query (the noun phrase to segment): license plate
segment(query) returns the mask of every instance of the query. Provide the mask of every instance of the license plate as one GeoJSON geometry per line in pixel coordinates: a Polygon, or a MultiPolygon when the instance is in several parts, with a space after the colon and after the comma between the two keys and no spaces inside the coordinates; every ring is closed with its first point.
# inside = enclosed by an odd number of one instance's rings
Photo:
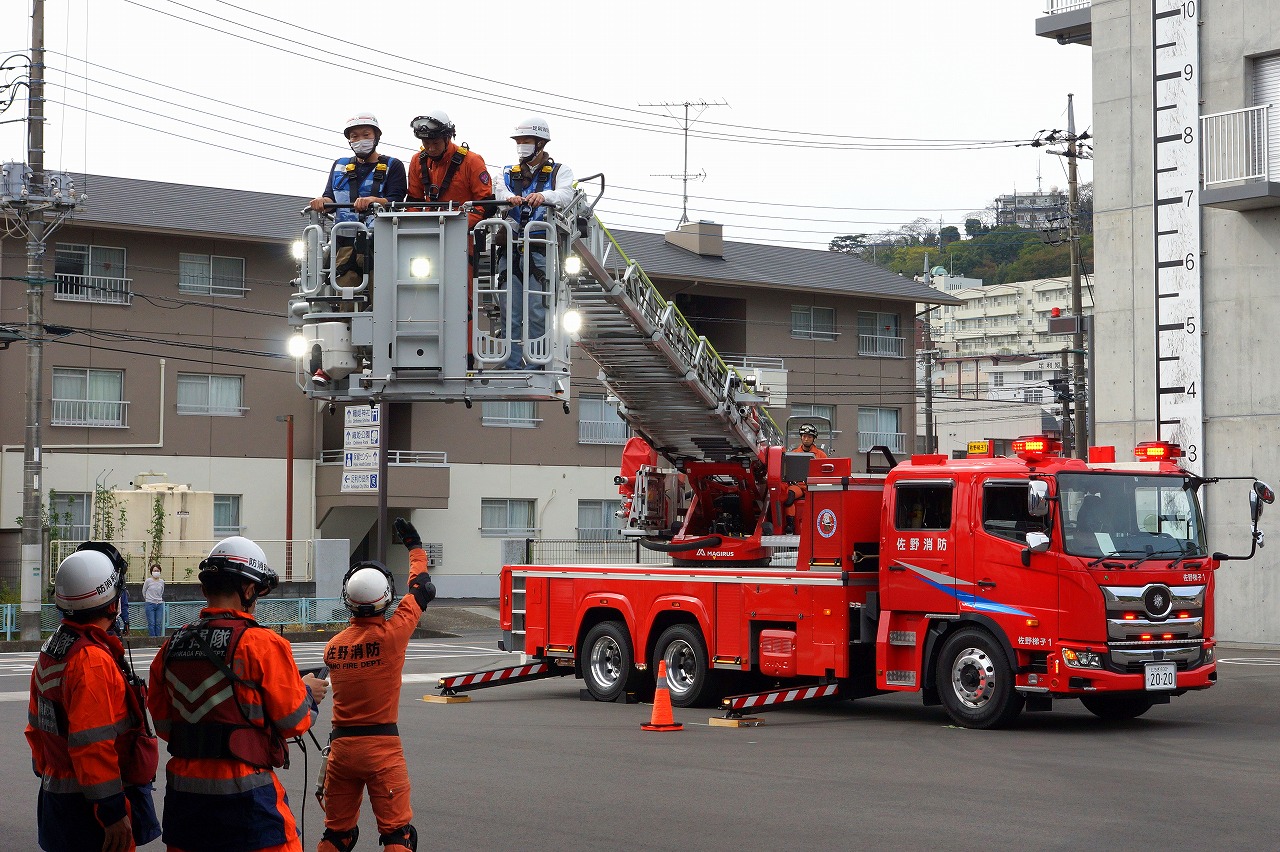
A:
{"type": "Polygon", "coordinates": [[[1155,662],[1146,664],[1145,671],[1145,689],[1148,691],[1173,690],[1177,688],[1177,667],[1175,662],[1155,662]]]}

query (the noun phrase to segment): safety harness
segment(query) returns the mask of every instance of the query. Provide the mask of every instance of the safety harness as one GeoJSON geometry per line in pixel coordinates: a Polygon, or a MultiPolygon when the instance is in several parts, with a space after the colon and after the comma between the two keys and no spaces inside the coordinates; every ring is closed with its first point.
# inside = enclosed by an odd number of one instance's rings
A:
{"type": "Polygon", "coordinates": [[[171,756],[193,759],[238,759],[256,768],[288,767],[287,744],[266,712],[264,691],[260,685],[248,682],[234,674],[225,660],[233,658],[240,641],[249,629],[264,629],[252,619],[239,616],[221,615],[198,620],[180,630],[168,644],[163,661],[166,685],[183,720],[172,719],[169,746],[171,756]],[[175,664],[187,669],[192,662],[207,662],[216,668],[228,683],[220,690],[211,690],[200,666],[191,671],[193,683],[188,683],[175,668],[175,664]],[[235,693],[234,686],[242,686],[259,693],[263,726],[254,725],[235,693]],[[189,694],[196,682],[205,688],[200,695],[214,694],[195,708],[185,710],[177,693],[180,687],[189,694]],[[214,644],[223,652],[214,651],[214,644]]]}
{"type": "Polygon", "coordinates": [[[425,149],[421,150],[418,155],[421,168],[425,199],[432,202],[438,201],[441,195],[447,192],[452,182],[469,151],[468,147],[465,143],[457,147],[449,162],[443,179],[439,185],[430,182],[429,158],[425,149]]]}

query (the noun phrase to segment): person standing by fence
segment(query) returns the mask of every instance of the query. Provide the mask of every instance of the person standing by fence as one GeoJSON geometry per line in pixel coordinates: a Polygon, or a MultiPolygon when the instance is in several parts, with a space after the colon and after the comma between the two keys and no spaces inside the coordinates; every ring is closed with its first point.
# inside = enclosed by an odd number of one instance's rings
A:
{"type": "Polygon", "coordinates": [[[150,567],[150,575],[143,583],[143,595],[149,636],[155,637],[164,636],[164,582],[161,578],[161,567],[157,564],[150,567]]]}

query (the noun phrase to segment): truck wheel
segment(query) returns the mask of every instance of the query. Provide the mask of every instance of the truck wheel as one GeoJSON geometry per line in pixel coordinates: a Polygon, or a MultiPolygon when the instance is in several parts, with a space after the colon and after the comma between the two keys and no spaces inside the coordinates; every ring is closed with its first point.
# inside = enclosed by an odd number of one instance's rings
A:
{"type": "Polygon", "coordinates": [[[1140,717],[1152,707],[1154,702],[1147,695],[1130,693],[1115,695],[1090,695],[1081,697],[1081,703],[1087,710],[1104,721],[1125,721],[1140,717]]]}
{"type": "Polygon", "coordinates": [[[987,631],[976,628],[966,628],[955,633],[943,644],[936,670],[936,686],[942,702],[950,717],[960,726],[976,729],[986,729],[1005,726],[1015,718],[1023,708],[1024,697],[1014,689],[1014,675],[1004,650],[987,631]]]}
{"type": "Polygon", "coordinates": [[[630,638],[625,624],[614,621],[604,621],[591,628],[584,639],[581,660],[582,674],[590,693],[596,700],[609,702],[614,701],[624,694],[632,684],[635,676],[634,659],[630,638]]]}
{"type": "Polygon", "coordinates": [[[676,624],[666,629],[659,637],[655,646],[652,668],[655,678],[659,661],[666,661],[667,683],[672,704],[678,707],[691,707],[715,701],[715,677],[710,668],[706,645],[698,629],[685,624],[676,624]]]}

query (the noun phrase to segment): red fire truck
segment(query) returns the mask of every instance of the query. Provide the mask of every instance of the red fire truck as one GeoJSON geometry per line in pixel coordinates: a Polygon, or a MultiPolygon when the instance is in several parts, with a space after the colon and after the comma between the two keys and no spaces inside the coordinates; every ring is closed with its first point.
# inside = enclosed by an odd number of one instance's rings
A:
{"type": "MultiPolygon", "coordinates": [[[[1023,710],[1048,711],[1054,699],[1075,699],[1103,719],[1130,719],[1185,692],[1209,688],[1216,680],[1213,601],[1215,572],[1224,560],[1251,557],[1263,538],[1256,525],[1271,489],[1254,479],[1250,499],[1254,539],[1248,557],[1209,552],[1196,495],[1205,482],[1178,467],[1176,444],[1143,444],[1132,462],[1087,462],[1060,456],[1055,440],[1033,437],[1016,442],[1016,458],[950,459],[941,455],[917,455],[882,474],[853,474],[851,460],[766,449],[762,464],[688,463],[679,474],[692,499],[680,510],[682,528],[661,547],[675,551],[672,565],[511,565],[501,576],[502,646],[542,662],[541,673],[575,672],[596,699],[608,701],[652,689],[657,663],[665,659],[672,704],[696,707],[737,691],[724,705],[730,713],[795,699],[836,695],[853,698],[898,691],[919,691],[927,705],[941,704],[958,725],[984,729],[1008,724],[1023,710]],[[788,466],[807,464],[807,494],[798,505],[798,537],[770,535],[780,516],[788,466]],[[794,545],[795,566],[770,564],[794,545]]],[[[645,475],[675,477],[641,466],[635,477],[644,493],[645,475]]]]}

